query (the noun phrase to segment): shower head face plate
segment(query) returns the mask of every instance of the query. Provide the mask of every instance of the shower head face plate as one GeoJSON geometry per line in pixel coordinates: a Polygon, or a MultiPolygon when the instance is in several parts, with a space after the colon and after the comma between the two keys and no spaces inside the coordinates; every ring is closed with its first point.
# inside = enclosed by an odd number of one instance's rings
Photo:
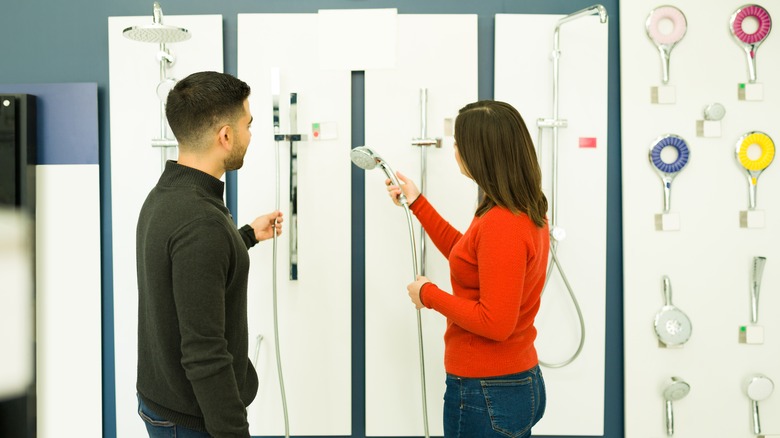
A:
{"type": "Polygon", "coordinates": [[[731,33],[737,40],[743,44],[756,46],[766,39],[771,30],[772,24],[771,17],[766,9],[758,5],[753,4],[743,6],[736,10],[731,17],[729,29],[731,33]],[[753,32],[749,33],[745,31],[744,24],[746,19],[751,19],[757,21],[757,29],[753,32]]]}
{"type": "Polygon", "coordinates": [[[690,391],[690,385],[683,380],[677,377],[672,377],[670,383],[664,388],[663,392],[663,396],[666,401],[677,401],[687,396],[690,391]]]}
{"type": "Polygon", "coordinates": [[[673,346],[682,345],[690,339],[692,331],[692,324],[686,314],[679,309],[673,306],[664,306],[658,314],[655,319],[654,325],[657,336],[661,342],[668,346],[673,346]]]}
{"type": "Polygon", "coordinates": [[[685,35],[687,31],[687,21],[685,16],[680,9],[668,5],[656,8],[651,11],[646,22],[646,30],[648,36],[656,45],[670,47],[678,43],[685,35]],[[667,32],[664,25],[671,23],[672,29],[667,32]]]}
{"type": "Polygon", "coordinates": [[[690,151],[685,140],[678,136],[670,134],[667,134],[656,140],[650,148],[649,155],[649,159],[652,165],[659,171],[665,174],[676,174],[682,170],[689,162],[690,151]],[[669,148],[676,152],[676,156],[673,161],[664,160],[662,153],[669,148]]]}
{"type": "Polygon", "coordinates": [[[765,133],[756,131],[752,131],[742,136],[737,143],[736,148],[736,156],[739,163],[747,170],[751,172],[760,172],[766,169],[772,163],[775,153],[775,147],[772,139],[765,133]],[[760,150],[759,154],[754,153],[756,149],[760,150]]]}
{"type": "Polygon", "coordinates": [[[757,375],[748,379],[746,386],[746,392],[749,398],[754,401],[762,401],[768,398],[772,393],[774,389],[773,381],[768,377],[761,375],[757,375]]]}
{"type": "Polygon", "coordinates": [[[153,24],[144,26],[135,26],[129,27],[123,30],[123,35],[132,40],[140,42],[153,43],[173,43],[185,41],[191,38],[191,35],[187,29],[160,24],[153,24]]]}
{"type": "Polygon", "coordinates": [[[350,155],[351,161],[357,166],[365,170],[373,170],[381,160],[372,150],[365,146],[360,146],[351,150],[350,155]]]}
{"type": "Polygon", "coordinates": [[[704,119],[710,121],[718,121],[722,120],[725,116],[726,112],[725,108],[722,104],[718,103],[713,103],[708,105],[704,109],[704,119]]]}

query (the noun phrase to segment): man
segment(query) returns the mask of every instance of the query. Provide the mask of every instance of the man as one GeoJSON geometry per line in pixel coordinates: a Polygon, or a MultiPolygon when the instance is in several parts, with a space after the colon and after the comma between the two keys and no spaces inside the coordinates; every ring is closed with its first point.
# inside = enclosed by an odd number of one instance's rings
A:
{"type": "Polygon", "coordinates": [[[223,201],[224,184],[220,179],[225,172],[241,168],[251,137],[250,129],[252,120],[248,102],[250,86],[226,73],[198,72],[178,82],[167,98],[166,116],[179,144],[179,162],[168,161],[159,181],[149,194],[140,212],[137,229],[137,267],[139,298],[137,389],[140,415],[145,422],[150,436],[205,437],[249,437],[246,408],[255,397],[258,387],[257,374],[248,358],[247,283],[249,264],[248,248],[281,232],[282,214],[277,211],[261,216],[237,230],[223,201]]]}

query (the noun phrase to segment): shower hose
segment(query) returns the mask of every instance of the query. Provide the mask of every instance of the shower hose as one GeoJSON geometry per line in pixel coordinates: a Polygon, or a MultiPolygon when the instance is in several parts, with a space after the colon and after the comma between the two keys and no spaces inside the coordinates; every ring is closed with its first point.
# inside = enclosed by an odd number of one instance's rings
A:
{"type": "MultiPolygon", "coordinates": [[[[429,438],[428,416],[427,407],[427,397],[425,371],[424,353],[421,314],[420,309],[416,309],[417,326],[418,336],[418,346],[420,366],[421,391],[422,397],[422,408],[424,428],[424,434],[425,438],[429,438]]],[[[418,267],[416,250],[411,212],[407,203],[401,204],[404,208],[406,215],[409,233],[412,255],[412,260],[414,277],[414,281],[417,281],[418,271],[418,267]]]]}
{"type": "MultiPolygon", "coordinates": [[[[284,421],[285,438],[290,438],[288,411],[281,358],[279,336],[278,309],[278,303],[277,299],[278,291],[277,268],[278,258],[278,241],[275,229],[276,219],[272,228],[273,242],[273,270],[272,274],[273,304],[273,313],[275,348],[276,364],[280,390],[284,421]]],[[[277,140],[275,149],[276,175],[276,193],[275,210],[280,211],[280,142],[277,140]]]]}
{"type": "MultiPolygon", "coordinates": [[[[576,311],[580,328],[580,337],[578,346],[575,352],[568,358],[560,362],[555,363],[551,363],[539,360],[540,364],[548,368],[561,368],[570,364],[579,356],[584,346],[585,334],[585,329],[584,318],[573,288],[569,282],[557,255],[558,240],[551,235],[550,242],[550,251],[551,259],[548,266],[542,292],[542,296],[547,288],[548,283],[554,268],[557,268],[560,275],[565,285],[576,311]]],[[[542,129],[538,129],[538,140],[537,145],[541,151],[542,141],[542,129]]],[[[556,168],[553,177],[557,179],[557,170],[556,168]]],[[[539,152],[539,160],[541,164],[541,152],[539,152]]]]}

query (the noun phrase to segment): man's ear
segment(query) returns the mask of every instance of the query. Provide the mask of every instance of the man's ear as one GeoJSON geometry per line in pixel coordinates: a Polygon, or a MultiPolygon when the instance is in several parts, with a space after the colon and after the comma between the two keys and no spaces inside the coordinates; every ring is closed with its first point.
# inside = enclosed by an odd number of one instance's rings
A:
{"type": "Polygon", "coordinates": [[[221,147],[228,151],[232,149],[232,139],[233,133],[230,125],[223,125],[218,132],[218,140],[221,147]]]}

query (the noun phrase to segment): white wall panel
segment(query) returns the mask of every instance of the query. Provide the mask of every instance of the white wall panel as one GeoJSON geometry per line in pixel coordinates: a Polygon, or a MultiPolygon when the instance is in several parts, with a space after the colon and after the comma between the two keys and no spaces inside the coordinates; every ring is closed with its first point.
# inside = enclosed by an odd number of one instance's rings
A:
{"type": "MultiPolygon", "coordinates": [[[[366,145],[382,156],[394,169],[412,178],[420,186],[421,148],[410,143],[420,135],[420,88],[428,89],[428,137],[443,137],[442,149],[430,147],[427,153],[427,180],[426,195],[442,215],[463,232],[473,217],[477,199],[477,185],[461,174],[454,159],[453,137],[445,135],[445,119],[454,120],[460,107],[477,100],[477,17],[473,15],[398,15],[398,60],[396,68],[366,71],[366,145]]],[[[406,285],[414,280],[407,222],[403,209],[392,204],[384,187],[385,174],[378,168],[365,173],[366,234],[366,431],[368,436],[422,436],[423,428],[416,312],[406,293],[406,285]]],[[[440,314],[424,309],[422,313],[430,434],[442,436],[442,412],[445,375],[443,364],[443,336],[446,320],[440,314]]],[[[447,259],[427,240],[426,275],[444,290],[451,290],[447,259]]],[[[419,257],[420,226],[414,218],[419,257]]]]}
{"type": "MultiPolygon", "coordinates": [[[[778,238],[780,231],[780,174],[774,162],[758,180],[758,209],[765,211],[766,227],[753,229],[740,228],[739,211],[747,209],[747,180],[734,155],[737,139],[750,130],[761,130],[780,142],[777,117],[780,112],[780,42],[773,32],[756,52],[758,80],[764,86],[763,101],[740,101],[737,95],[738,83],[748,82],[746,55],[729,33],[729,17],[744,3],[732,0],[706,3],[683,0],[674,3],[687,16],[688,32],[671,53],[670,84],[676,88],[675,104],[651,104],[650,87],[661,85],[661,66],[658,50],[646,35],[645,22],[657,3],[645,1],[620,1],[621,43],[621,105],[622,131],[625,381],[625,437],[665,437],[663,387],[668,378],[675,375],[690,383],[690,394],[674,404],[676,437],[726,436],[736,438],[752,436],[750,402],[743,389],[743,381],[752,374],[763,373],[780,384],[780,321],[774,317],[780,308],[780,295],[776,293],[780,280],[778,238]],[[680,215],[680,231],[655,231],[654,215],[663,211],[663,185],[646,157],[656,137],[668,132],[680,135],[689,143],[690,161],[673,182],[671,211],[680,215]],[[653,318],[663,305],[662,275],[671,277],[674,304],[690,317],[693,329],[691,339],[680,348],[659,348],[653,329],[653,318]],[[767,333],[763,346],[738,343],[739,326],[750,324],[750,266],[754,255],[767,257],[760,300],[759,322],[767,333]],[[703,107],[717,101],[727,108],[720,137],[697,137],[696,120],[703,120],[703,107]]],[[[780,395],[776,393],[760,404],[763,433],[780,435],[780,395]]],[[[762,2],[773,17],[780,17],[780,10],[775,2],[762,2]]]]}
{"type": "MultiPolygon", "coordinates": [[[[559,118],[568,120],[568,127],[559,129],[558,163],[557,224],[565,229],[566,237],[558,246],[558,257],[582,310],[585,326],[585,342],[580,356],[561,369],[542,366],[548,395],[546,415],[534,429],[536,435],[602,435],[604,428],[604,386],[606,263],[607,127],[607,107],[608,25],[600,24],[597,16],[588,16],[566,23],[560,28],[559,118]],[[580,147],[580,138],[596,138],[595,147],[580,147]]],[[[544,129],[541,145],[538,141],[537,119],[553,117],[552,71],[553,29],[562,15],[500,15],[496,15],[495,59],[495,99],[505,101],[516,107],[523,117],[541,156],[544,191],[552,207],[552,131],[544,129]]],[[[579,321],[571,298],[557,268],[550,277],[535,324],[538,330],[536,345],[540,361],[553,364],[565,361],[576,351],[580,337],[579,321]]]]}
{"type": "MultiPolygon", "coordinates": [[[[109,17],[108,27],[110,94],[112,223],[113,230],[114,324],[116,395],[116,424],[118,437],[136,437],[145,434],[144,422],[138,417],[135,385],[137,360],[137,284],[135,254],[135,239],[138,214],[145,198],[157,182],[162,168],[160,150],[151,146],[151,139],[159,137],[160,131],[159,101],[156,91],[159,80],[158,44],[137,42],[122,36],[122,30],[132,26],[151,24],[151,16],[109,17]]],[[[192,73],[205,70],[222,71],[222,17],[217,15],[182,16],[165,15],[164,24],[186,28],[192,36],[190,40],[167,45],[177,59],[168,72],[169,77],[181,79],[192,73]]]]}
{"type": "Polygon", "coordinates": [[[39,165],[36,169],[36,260],[37,346],[37,436],[44,438],[66,435],[97,436],[102,435],[102,421],[96,420],[84,422],[79,413],[94,412],[99,420],[102,407],[101,312],[100,253],[99,170],[98,165],[39,165]]]}
{"type": "MultiPolygon", "coordinates": [[[[289,192],[289,142],[280,143],[280,207],[285,216],[284,233],[279,239],[277,258],[279,334],[291,434],[308,436],[351,435],[351,345],[350,196],[351,178],[349,152],[351,141],[350,71],[344,70],[321,70],[318,66],[317,45],[318,14],[240,14],[238,18],[238,76],[252,87],[250,106],[254,117],[252,142],[243,167],[238,173],[238,219],[240,223],[250,222],[258,215],[274,210],[276,200],[276,164],[272,117],[271,70],[279,68],[281,134],[290,133],[289,94],[295,92],[298,98],[298,130],[308,138],[298,144],[298,280],[289,280],[290,225],[289,192]],[[331,139],[314,139],[312,123],[328,124],[335,133],[331,139]]],[[[261,379],[258,397],[249,409],[251,433],[261,435],[284,435],[281,399],[275,360],[272,289],[273,258],[272,245],[268,240],[251,251],[249,306],[250,339],[262,334],[257,368],[261,379]]]]}

